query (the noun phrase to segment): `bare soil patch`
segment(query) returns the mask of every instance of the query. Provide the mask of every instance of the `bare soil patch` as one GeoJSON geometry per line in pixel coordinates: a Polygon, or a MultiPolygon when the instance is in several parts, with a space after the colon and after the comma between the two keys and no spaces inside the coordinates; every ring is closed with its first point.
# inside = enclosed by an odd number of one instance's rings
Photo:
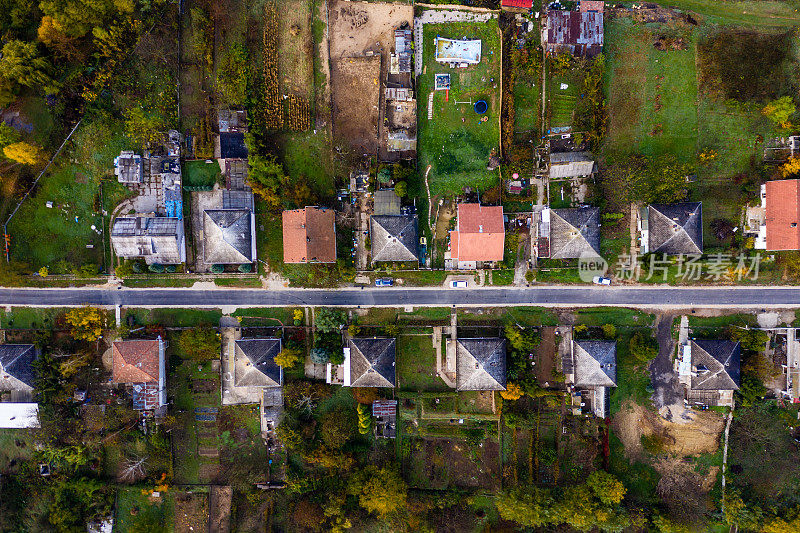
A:
{"type": "Polygon", "coordinates": [[[394,46],[394,38],[393,31],[405,21],[411,26],[413,22],[413,9],[412,4],[361,2],[337,0],[330,3],[329,10],[331,37],[331,55],[333,59],[363,55],[367,50],[380,51],[387,69],[390,53],[394,46]]]}
{"type": "MultiPolygon", "coordinates": [[[[641,440],[642,436],[660,435],[664,453],[681,456],[693,456],[705,453],[712,453],[718,449],[724,421],[717,412],[685,410],[680,413],[669,413],[673,421],[668,421],[654,412],[636,404],[629,400],[622,407],[613,420],[612,425],[613,429],[624,445],[626,456],[630,459],[640,459],[645,455],[641,440]]],[[[666,414],[666,407],[662,411],[666,414]]]]}
{"type": "Polygon", "coordinates": [[[231,486],[212,486],[210,494],[210,510],[209,533],[228,533],[230,529],[231,508],[233,492],[231,486]]]}
{"type": "Polygon", "coordinates": [[[394,30],[406,21],[410,28],[413,23],[413,7],[409,4],[358,2],[335,0],[329,4],[331,79],[333,95],[334,134],[338,139],[348,141],[353,150],[371,154],[377,153],[380,95],[387,74],[390,61],[390,54],[394,47],[394,30]],[[377,71],[373,60],[368,62],[370,67],[362,66],[353,71],[354,66],[347,58],[361,58],[370,52],[377,61],[377,71]]]}
{"type": "Polygon", "coordinates": [[[541,343],[535,348],[536,366],[535,370],[537,381],[541,386],[548,386],[553,379],[556,368],[556,360],[560,338],[555,335],[556,327],[545,327],[541,329],[541,343]]]}
{"type": "Polygon", "coordinates": [[[209,514],[208,507],[208,498],[206,494],[198,493],[180,493],[175,496],[175,529],[176,533],[194,533],[207,530],[209,514]]]}
{"type": "Polygon", "coordinates": [[[350,147],[358,154],[375,154],[377,150],[378,133],[381,60],[379,55],[360,57],[334,58],[332,64],[333,110],[334,136],[338,139],[349,142],[350,147]]]}

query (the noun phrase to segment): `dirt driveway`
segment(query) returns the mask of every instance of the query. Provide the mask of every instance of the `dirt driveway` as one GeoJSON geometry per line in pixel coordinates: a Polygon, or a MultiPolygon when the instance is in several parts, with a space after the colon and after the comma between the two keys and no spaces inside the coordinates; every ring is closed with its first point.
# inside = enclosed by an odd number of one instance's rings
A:
{"type": "Polygon", "coordinates": [[[653,401],[658,410],[666,406],[682,405],[683,395],[678,378],[673,368],[672,358],[675,348],[675,342],[672,331],[675,316],[667,314],[658,314],[654,326],[659,346],[658,356],[650,363],[651,380],[654,388],[653,401]]]}

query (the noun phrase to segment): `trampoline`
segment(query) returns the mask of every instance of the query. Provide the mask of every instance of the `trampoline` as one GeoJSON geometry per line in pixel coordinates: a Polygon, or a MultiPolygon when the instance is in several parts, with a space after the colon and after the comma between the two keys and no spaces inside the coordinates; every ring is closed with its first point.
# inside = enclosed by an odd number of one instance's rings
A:
{"type": "Polygon", "coordinates": [[[478,114],[485,114],[488,109],[488,105],[486,101],[484,100],[478,100],[474,105],[474,111],[478,114]]]}

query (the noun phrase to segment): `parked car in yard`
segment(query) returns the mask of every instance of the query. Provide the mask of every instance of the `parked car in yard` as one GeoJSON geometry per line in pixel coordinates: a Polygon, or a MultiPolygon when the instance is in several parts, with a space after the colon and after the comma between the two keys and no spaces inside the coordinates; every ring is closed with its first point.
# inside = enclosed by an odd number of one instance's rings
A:
{"type": "Polygon", "coordinates": [[[450,282],[452,283],[450,284],[451,288],[467,288],[468,285],[466,280],[455,280],[450,282]]]}
{"type": "Polygon", "coordinates": [[[593,283],[599,285],[606,285],[606,286],[611,284],[611,282],[610,278],[608,278],[600,276],[596,276],[594,277],[593,278],[593,283]]]}
{"type": "Polygon", "coordinates": [[[375,280],[375,286],[380,287],[392,286],[393,284],[393,279],[389,278],[379,278],[375,280]]]}

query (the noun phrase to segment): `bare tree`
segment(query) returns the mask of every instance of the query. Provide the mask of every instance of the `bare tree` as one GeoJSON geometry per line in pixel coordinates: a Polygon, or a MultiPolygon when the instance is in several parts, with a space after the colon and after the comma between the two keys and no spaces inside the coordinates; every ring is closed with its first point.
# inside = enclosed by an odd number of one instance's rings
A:
{"type": "Polygon", "coordinates": [[[145,464],[148,458],[146,457],[134,456],[125,460],[118,476],[120,481],[130,483],[138,481],[144,478],[146,474],[145,464]]]}

